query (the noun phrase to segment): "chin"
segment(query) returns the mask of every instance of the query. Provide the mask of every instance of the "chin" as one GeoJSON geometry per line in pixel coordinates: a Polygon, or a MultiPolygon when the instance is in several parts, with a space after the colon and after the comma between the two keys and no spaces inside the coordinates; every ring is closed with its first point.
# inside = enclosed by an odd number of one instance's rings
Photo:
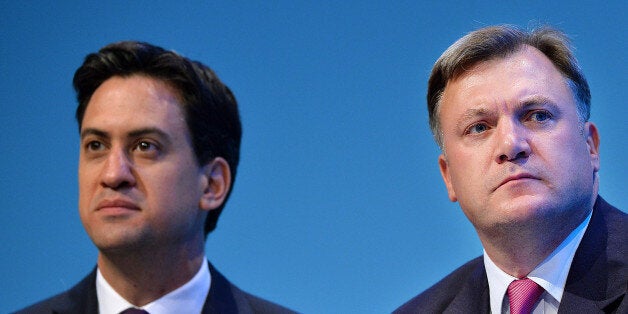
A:
{"type": "Polygon", "coordinates": [[[526,196],[515,197],[491,207],[495,209],[492,214],[496,217],[501,217],[501,221],[505,223],[523,223],[536,220],[545,216],[552,210],[551,202],[547,198],[534,195],[524,195],[526,196]]]}
{"type": "Polygon", "coordinates": [[[141,246],[142,239],[140,234],[134,233],[127,230],[108,230],[100,234],[89,235],[92,241],[99,251],[113,253],[134,250],[141,246]]]}

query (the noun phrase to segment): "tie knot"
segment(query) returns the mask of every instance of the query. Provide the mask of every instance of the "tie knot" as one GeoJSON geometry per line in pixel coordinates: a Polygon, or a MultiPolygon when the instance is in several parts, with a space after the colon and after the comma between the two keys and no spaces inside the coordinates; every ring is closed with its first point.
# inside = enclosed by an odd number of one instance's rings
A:
{"type": "Polygon", "coordinates": [[[507,290],[510,306],[510,314],[530,314],[536,302],[544,291],[543,288],[529,278],[512,281],[507,290]]]}

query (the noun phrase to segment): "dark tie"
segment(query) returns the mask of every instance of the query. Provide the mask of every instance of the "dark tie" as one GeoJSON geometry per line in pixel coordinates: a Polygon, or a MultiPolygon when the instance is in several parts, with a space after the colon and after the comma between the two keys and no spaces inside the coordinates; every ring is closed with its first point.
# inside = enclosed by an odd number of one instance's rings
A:
{"type": "Polygon", "coordinates": [[[121,314],[149,314],[148,312],[142,309],[133,308],[129,308],[121,312],[119,313],[121,314]]]}
{"type": "Polygon", "coordinates": [[[529,278],[512,281],[507,290],[510,306],[510,314],[530,314],[534,306],[541,295],[545,290],[529,278]]]}

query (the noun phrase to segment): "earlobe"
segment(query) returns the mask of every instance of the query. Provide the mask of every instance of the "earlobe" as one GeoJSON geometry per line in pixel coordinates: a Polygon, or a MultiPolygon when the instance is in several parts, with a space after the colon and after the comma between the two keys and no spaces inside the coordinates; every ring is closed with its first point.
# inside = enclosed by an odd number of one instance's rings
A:
{"type": "Polygon", "coordinates": [[[451,179],[449,172],[448,165],[446,158],[444,154],[440,154],[438,161],[440,170],[442,177],[447,189],[450,201],[454,202],[458,201],[452,184],[451,179]]]}
{"type": "Polygon", "coordinates": [[[203,192],[199,203],[199,207],[204,210],[209,211],[220,207],[226,199],[231,185],[231,173],[229,165],[226,160],[221,157],[216,157],[203,168],[204,181],[203,192]]]}
{"type": "Polygon", "coordinates": [[[586,131],[586,139],[593,169],[594,169],[594,172],[598,172],[600,168],[600,164],[599,147],[600,143],[599,134],[597,128],[594,123],[590,122],[586,122],[584,128],[585,133],[586,131]]]}

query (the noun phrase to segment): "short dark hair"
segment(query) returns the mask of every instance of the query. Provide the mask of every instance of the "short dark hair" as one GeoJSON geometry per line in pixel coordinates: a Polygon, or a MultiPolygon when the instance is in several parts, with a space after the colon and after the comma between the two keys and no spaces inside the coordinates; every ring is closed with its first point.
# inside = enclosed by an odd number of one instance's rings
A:
{"type": "Polygon", "coordinates": [[[236,99],[230,89],[224,85],[210,68],[197,61],[193,61],[174,52],[144,42],[124,41],[107,45],[95,53],[87,55],[83,63],[76,71],[73,80],[73,85],[77,94],[78,106],[76,110],[76,117],[80,132],[85,111],[94,92],[104,82],[113,76],[126,77],[134,75],[142,75],[163,81],[177,91],[188,128],[191,135],[194,152],[198,163],[202,165],[217,157],[223,157],[229,164],[232,180],[227,197],[220,207],[209,212],[204,228],[205,236],[215,229],[218,218],[231,192],[238,164],[242,130],[236,99]]]}
{"type": "Polygon", "coordinates": [[[465,70],[480,62],[500,58],[505,58],[519,51],[525,46],[531,46],[542,52],[562,74],[571,89],[577,104],[579,119],[583,122],[589,120],[591,95],[588,84],[572,51],[569,39],[563,32],[548,26],[541,27],[528,32],[523,31],[514,26],[506,25],[499,25],[482,28],[469,33],[452,44],[437,60],[432,70],[428,84],[427,101],[430,127],[438,145],[443,149],[442,134],[440,128],[439,114],[440,100],[448,82],[457,78],[463,74],[465,70]]]}

